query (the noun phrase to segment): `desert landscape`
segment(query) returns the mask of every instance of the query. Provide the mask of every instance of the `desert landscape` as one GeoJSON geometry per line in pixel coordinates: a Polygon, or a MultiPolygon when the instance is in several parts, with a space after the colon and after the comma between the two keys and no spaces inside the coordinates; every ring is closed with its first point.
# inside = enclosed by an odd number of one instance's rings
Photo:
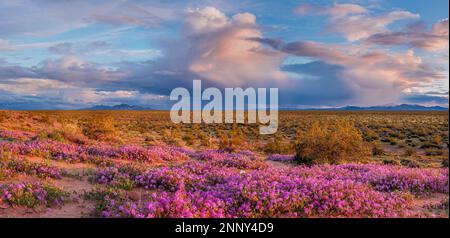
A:
{"type": "Polygon", "coordinates": [[[199,217],[203,218],[234,217],[262,218],[267,217],[449,217],[448,121],[448,111],[439,112],[371,111],[281,111],[278,133],[271,135],[259,135],[257,124],[174,124],[170,120],[168,111],[0,111],[0,217],[199,217]]]}
{"type": "Polygon", "coordinates": [[[334,237],[341,231],[346,237],[362,228],[365,234],[386,233],[383,225],[398,229],[400,235],[440,232],[436,225],[448,226],[449,210],[449,0],[292,0],[278,1],[256,0],[104,0],[82,1],[26,0],[0,0],[0,228],[38,233],[63,235],[77,231],[84,237],[88,230],[95,230],[103,237],[108,232],[133,237],[133,232],[152,235],[157,231],[176,234],[204,236],[215,233],[273,235],[281,237],[281,233],[307,234],[303,230],[310,229],[317,235],[327,231],[334,237]],[[88,218],[84,219],[17,219],[13,218],[88,218]],[[157,218],[153,219],[117,219],[113,218],[157,218]]]}

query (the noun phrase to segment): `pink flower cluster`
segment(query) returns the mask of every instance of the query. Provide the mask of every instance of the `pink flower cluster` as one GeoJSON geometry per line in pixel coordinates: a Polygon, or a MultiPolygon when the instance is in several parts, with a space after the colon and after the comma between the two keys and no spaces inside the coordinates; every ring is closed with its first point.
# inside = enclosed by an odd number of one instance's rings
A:
{"type": "Polygon", "coordinates": [[[61,179],[61,170],[56,167],[48,165],[44,163],[40,163],[30,162],[23,159],[13,159],[6,162],[0,162],[0,169],[11,172],[9,174],[20,173],[31,175],[35,175],[41,178],[52,178],[61,179]]]}
{"type": "Polygon", "coordinates": [[[167,161],[177,161],[186,159],[189,157],[178,149],[172,147],[154,146],[148,147],[126,146],[120,146],[116,147],[107,145],[82,145],[70,144],[49,140],[32,140],[34,141],[18,142],[0,142],[0,150],[9,151],[15,154],[22,155],[28,155],[45,157],[56,160],[62,160],[70,162],[86,162],[93,161],[96,159],[120,159],[143,162],[151,163],[167,161]]]}
{"type": "Polygon", "coordinates": [[[370,185],[374,189],[380,191],[407,191],[415,194],[436,193],[434,192],[445,193],[449,193],[449,170],[444,168],[439,169],[433,168],[411,168],[399,166],[371,164],[347,164],[343,165],[324,165],[309,167],[300,167],[290,171],[300,177],[310,177],[312,176],[329,180],[351,180],[370,185]]]}
{"type": "Polygon", "coordinates": [[[0,141],[3,137],[4,139],[15,140],[26,140],[31,138],[35,136],[35,134],[28,132],[15,130],[13,131],[0,129],[0,141]]]}
{"type": "MultiPolygon", "coordinates": [[[[304,166],[274,166],[250,151],[242,151],[234,154],[218,150],[196,151],[185,148],[165,146],[114,146],[105,144],[87,145],[70,144],[50,140],[0,141],[0,151],[6,151],[10,155],[21,155],[36,156],[71,162],[97,162],[101,165],[93,179],[96,183],[103,184],[107,192],[100,192],[97,198],[99,213],[105,217],[393,217],[404,216],[414,196],[432,193],[449,193],[449,169],[408,168],[400,166],[373,164],[320,165],[310,167],[304,166]],[[127,192],[137,187],[147,192],[138,200],[127,192]],[[116,159],[137,162],[143,166],[117,164],[116,159]],[[152,163],[152,168],[141,164],[152,163]]],[[[25,183],[19,184],[1,185],[1,199],[13,205],[35,206],[43,204],[59,204],[64,195],[62,191],[48,185],[25,183]]],[[[60,170],[47,165],[14,159],[7,162],[0,162],[0,178],[11,176],[15,173],[24,173],[46,178],[60,178],[60,170]]],[[[293,161],[293,156],[274,154],[265,159],[274,161],[287,162],[293,161]]]]}
{"type": "Polygon", "coordinates": [[[209,150],[195,153],[191,153],[190,156],[201,161],[207,161],[213,164],[211,166],[220,167],[232,168],[243,169],[262,169],[267,168],[268,165],[261,160],[260,158],[256,157],[253,153],[248,151],[244,151],[236,153],[228,153],[223,151],[217,150],[209,150]]]}
{"type": "MultiPolygon", "coordinates": [[[[146,200],[135,203],[124,197],[108,197],[101,212],[106,217],[392,217],[403,216],[402,212],[410,205],[413,193],[448,192],[448,169],[415,169],[384,165],[331,165],[307,167],[278,168],[271,166],[261,169],[251,169],[243,170],[238,167],[227,167],[218,166],[205,155],[198,161],[190,161],[181,165],[155,168],[145,171],[132,171],[121,168],[102,168],[97,175],[97,182],[105,184],[115,184],[119,178],[126,178],[133,181],[135,185],[153,191],[146,200]]],[[[213,152],[215,158],[221,157],[213,152]]]]}
{"type": "Polygon", "coordinates": [[[21,155],[37,156],[46,158],[50,158],[56,160],[64,160],[69,162],[82,161],[85,159],[85,155],[82,153],[82,149],[80,145],[67,144],[50,140],[32,140],[34,141],[18,142],[4,142],[0,143],[0,148],[4,151],[8,151],[14,154],[21,155]]]}
{"type": "Polygon", "coordinates": [[[61,205],[66,199],[68,195],[60,189],[52,185],[44,184],[36,182],[35,183],[23,182],[25,183],[7,184],[0,184],[0,203],[8,203],[13,206],[24,206],[33,208],[42,205],[49,207],[61,205]]]}

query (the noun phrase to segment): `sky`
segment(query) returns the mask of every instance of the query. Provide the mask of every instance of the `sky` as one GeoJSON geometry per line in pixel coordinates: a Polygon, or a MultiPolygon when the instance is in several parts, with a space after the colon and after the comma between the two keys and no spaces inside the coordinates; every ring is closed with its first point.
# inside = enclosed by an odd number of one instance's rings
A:
{"type": "Polygon", "coordinates": [[[77,109],[100,105],[128,104],[167,109],[175,102],[167,100],[171,90],[177,87],[192,88],[192,80],[201,79],[203,87],[279,88],[279,107],[288,108],[334,107],[350,105],[361,106],[411,104],[449,106],[449,45],[448,0],[364,0],[330,1],[326,0],[238,1],[213,0],[181,1],[101,0],[80,1],[24,0],[1,0],[0,5],[0,109],[77,109]]]}

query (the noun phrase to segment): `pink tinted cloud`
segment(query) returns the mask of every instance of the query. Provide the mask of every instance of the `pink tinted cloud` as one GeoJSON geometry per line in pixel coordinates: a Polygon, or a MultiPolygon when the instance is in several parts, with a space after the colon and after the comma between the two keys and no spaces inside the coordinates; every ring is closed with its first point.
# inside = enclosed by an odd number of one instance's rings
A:
{"type": "Polygon", "coordinates": [[[323,7],[325,6],[306,5],[300,6],[295,9],[295,12],[299,14],[313,14],[330,15],[336,17],[341,17],[346,16],[352,14],[362,14],[367,12],[367,9],[359,5],[355,4],[336,4],[332,6],[323,7]]]}
{"type": "Polygon", "coordinates": [[[407,45],[411,47],[419,48],[428,51],[439,51],[448,50],[449,42],[449,19],[445,19],[434,24],[431,30],[423,29],[407,29],[403,31],[395,32],[391,32],[376,34],[371,36],[364,41],[370,44],[385,45],[407,45]]]}
{"type": "Polygon", "coordinates": [[[183,44],[190,47],[184,57],[188,58],[186,68],[192,73],[196,74],[199,78],[211,81],[221,85],[233,86],[251,85],[255,86],[261,83],[267,83],[271,81],[279,81],[286,78],[285,74],[278,68],[285,56],[282,52],[276,52],[271,50],[265,49],[260,42],[246,40],[249,38],[258,38],[262,37],[262,33],[258,28],[255,15],[248,13],[240,13],[235,15],[230,18],[216,8],[210,7],[192,10],[191,9],[188,13],[183,39],[183,44]]]}
{"type": "Polygon", "coordinates": [[[330,17],[326,31],[330,33],[335,33],[343,35],[348,41],[355,41],[363,39],[375,34],[388,32],[387,26],[396,21],[407,19],[418,19],[420,16],[407,11],[394,11],[378,15],[371,14],[369,10],[361,6],[354,4],[334,4],[336,5],[325,7],[313,6],[307,5],[298,7],[295,11],[299,14],[326,15],[330,17]]]}
{"type": "MultiPolygon", "coordinates": [[[[358,45],[332,45],[313,42],[295,42],[284,44],[278,42],[275,48],[285,53],[297,56],[315,58],[328,64],[342,67],[343,69],[336,77],[343,79],[343,82],[354,92],[356,96],[355,100],[362,104],[375,104],[398,102],[400,99],[403,91],[413,87],[419,87],[440,81],[445,80],[445,72],[429,63],[424,61],[424,59],[414,54],[414,51],[410,50],[403,53],[398,53],[381,50],[371,50],[358,45]]],[[[259,42],[269,42],[263,40],[259,42]]]]}

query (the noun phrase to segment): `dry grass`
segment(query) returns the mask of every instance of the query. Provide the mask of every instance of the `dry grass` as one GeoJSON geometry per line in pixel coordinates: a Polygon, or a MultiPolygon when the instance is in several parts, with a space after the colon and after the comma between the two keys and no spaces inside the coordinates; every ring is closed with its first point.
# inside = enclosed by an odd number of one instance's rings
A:
{"type": "MultiPolygon", "coordinates": [[[[278,132],[273,135],[260,135],[258,129],[260,125],[236,124],[175,124],[171,122],[168,111],[0,111],[0,130],[17,130],[31,132],[51,139],[79,143],[86,143],[98,141],[110,143],[148,145],[153,144],[166,144],[186,146],[196,149],[222,149],[230,151],[245,149],[256,150],[262,153],[296,154],[295,145],[298,144],[297,133],[307,133],[315,122],[324,125],[333,125],[340,121],[345,121],[353,125],[362,138],[363,142],[373,144],[373,155],[381,160],[385,157],[399,161],[404,158],[415,160],[428,160],[435,164],[439,164],[448,157],[447,153],[449,140],[448,131],[448,112],[373,112],[369,111],[359,112],[337,111],[284,111],[280,112],[278,132]]],[[[323,128],[317,132],[327,133],[327,129],[323,128]]],[[[315,133],[310,133],[313,139],[315,133]]]]}

